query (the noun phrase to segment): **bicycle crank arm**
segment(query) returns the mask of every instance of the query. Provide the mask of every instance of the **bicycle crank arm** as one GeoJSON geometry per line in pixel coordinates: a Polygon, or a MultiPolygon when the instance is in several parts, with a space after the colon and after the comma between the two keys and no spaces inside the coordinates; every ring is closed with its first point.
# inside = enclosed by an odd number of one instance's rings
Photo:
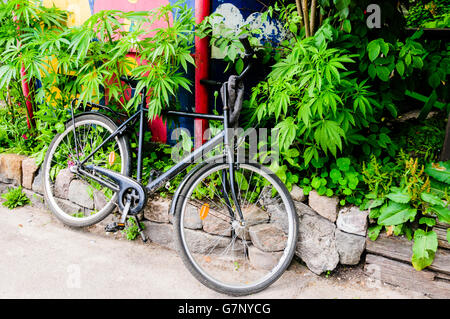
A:
{"type": "Polygon", "coordinates": [[[126,176],[114,171],[105,168],[99,167],[93,165],[89,165],[85,167],[93,172],[104,176],[108,178],[118,185],[118,205],[121,211],[125,210],[127,202],[131,200],[131,204],[128,213],[131,215],[135,215],[141,211],[142,211],[147,201],[147,194],[144,187],[139,183],[130,177],[126,176]]]}

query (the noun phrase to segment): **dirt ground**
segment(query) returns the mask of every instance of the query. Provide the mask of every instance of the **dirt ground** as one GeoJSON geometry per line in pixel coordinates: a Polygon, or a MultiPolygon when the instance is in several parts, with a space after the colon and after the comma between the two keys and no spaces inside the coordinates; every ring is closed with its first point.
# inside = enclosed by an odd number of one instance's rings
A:
{"type": "MultiPolygon", "coordinates": [[[[88,229],[73,229],[65,226],[53,217],[49,212],[28,206],[12,210],[0,206],[0,248],[2,255],[0,266],[0,298],[110,298],[217,299],[230,297],[215,292],[201,285],[185,268],[177,253],[153,243],[143,244],[140,239],[129,241],[121,234],[106,234],[99,225],[88,229]]],[[[331,273],[320,276],[313,274],[297,259],[292,264],[279,280],[264,291],[245,298],[278,299],[322,298],[326,299],[383,298],[383,299],[427,298],[421,294],[389,285],[371,281],[363,272],[362,265],[351,267],[340,267],[331,273]]]]}

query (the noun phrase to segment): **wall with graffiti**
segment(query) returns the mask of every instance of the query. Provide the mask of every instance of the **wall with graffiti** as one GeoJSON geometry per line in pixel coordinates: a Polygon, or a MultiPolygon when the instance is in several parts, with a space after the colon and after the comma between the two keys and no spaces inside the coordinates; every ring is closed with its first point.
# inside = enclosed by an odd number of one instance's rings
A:
{"type": "MultiPolygon", "coordinates": [[[[260,38],[261,42],[269,40],[277,42],[285,36],[284,32],[277,21],[268,21],[263,23],[261,19],[261,14],[265,4],[270,4],[270,0],[263,1],[257,0],[210,0],[209,5],[211,12],[220,13],[223,17],[221,22],[225,23],[227,27],[233,28],[237,30],[247,23],[252,28],[260,29],[263,31],[260,38]]],[[[72,13],[69,18],[69,26],[79,26],[92,15],[102,10],[142,11],[151,10],[164,5],[177,2],[176,0],[43,0],[44,5],[49,6],[55,5],[72,13]]],[[[225,80],[228,74],[224,73],[225,65],[222,60],[223,56],[218,48],[212,48],[211,53],[209,67],[209,77],[218,80],[225,80]]],[[[152,123],[151,127],[153,133],[157,140],[164,142],[171,142],[171,132],[174,127],[172,123],[163,123],[160,118],[152,123]]],[[[185,110],[194,110],[196,104],[195,95],[185,91],[180,94],[180,101],[185,110]]],[[[186,119],[181,119],[180,125],[188,129],[193,133],[194,129],[194,121],[186,119]]],[[[195,8],[205,1],[203,0],[184,0],[185,4],[189,7],[193,9],[195,15],[195,8]]],[[[195,70],[191,69],[186,76],[194,82],[194,77],[195,70]]],[[[133,26],[133,21],[126,21],[131,29],[133,26]]],[[[209,108],[211,112],[213,102],[209,108]]]]}

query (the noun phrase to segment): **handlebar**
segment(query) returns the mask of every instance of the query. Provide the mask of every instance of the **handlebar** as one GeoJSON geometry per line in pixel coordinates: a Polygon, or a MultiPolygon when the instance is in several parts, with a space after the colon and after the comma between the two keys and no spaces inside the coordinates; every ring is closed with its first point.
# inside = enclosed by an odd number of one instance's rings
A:
{"type": "Polygon", "coordinates": [[[250,56],[254,54],[255,53],[249,42],[248,37],[247,35],[243,35],[239,37],[239,40],[242,44],[244,48],[246,56],[250,56]]]}

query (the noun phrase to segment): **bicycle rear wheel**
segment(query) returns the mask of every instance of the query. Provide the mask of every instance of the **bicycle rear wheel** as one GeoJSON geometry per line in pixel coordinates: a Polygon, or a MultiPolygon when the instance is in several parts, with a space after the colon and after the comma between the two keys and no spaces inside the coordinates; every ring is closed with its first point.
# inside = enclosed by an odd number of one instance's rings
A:
{"type": "MultiPolygon", "coordinates": [[[[99,114],[84,114],[75,118],[75,125],[77,140],[76,146],[72,120],[67,123],[64,132],[55,136],[48,149],[43,164],[43,173],[44,195],[47,205],[57,218],[67,225],[75,227],[83,227],[92,225],[100,221],[113,211],[116,206],[117,194],[110,189],[101,185],[94,180],[86,176],[72,173],[70,169],[76,162],[84,159],[112,133],[117,129],[117,125],[107,117],[99,114]]],[[[130,174],[130,158],[131,154],[128,140],[124,135],[112,139],[106,143],[87,161],[85,165],[93,165],[106,168],[126,175],[130,174]]]]}
{"type": "Polygon", "coordinates": [[[245,218],[241,221],[236,210],[236,204],[232,199],[229,188],[229,164],[212,164],[207,165],[192,176],[181,191],[175,210],[174,224],[176,241],[180,255],[190,272],[204,285],[219,292],[231,295],[247,295],[263,290],[277,280],[289,265],[294,255],[298,230],[298,219],[292,199],[284,184],[269,170],[258,164],[240,164],[235,172],[237,193],[236,197],[245,218]]]}

